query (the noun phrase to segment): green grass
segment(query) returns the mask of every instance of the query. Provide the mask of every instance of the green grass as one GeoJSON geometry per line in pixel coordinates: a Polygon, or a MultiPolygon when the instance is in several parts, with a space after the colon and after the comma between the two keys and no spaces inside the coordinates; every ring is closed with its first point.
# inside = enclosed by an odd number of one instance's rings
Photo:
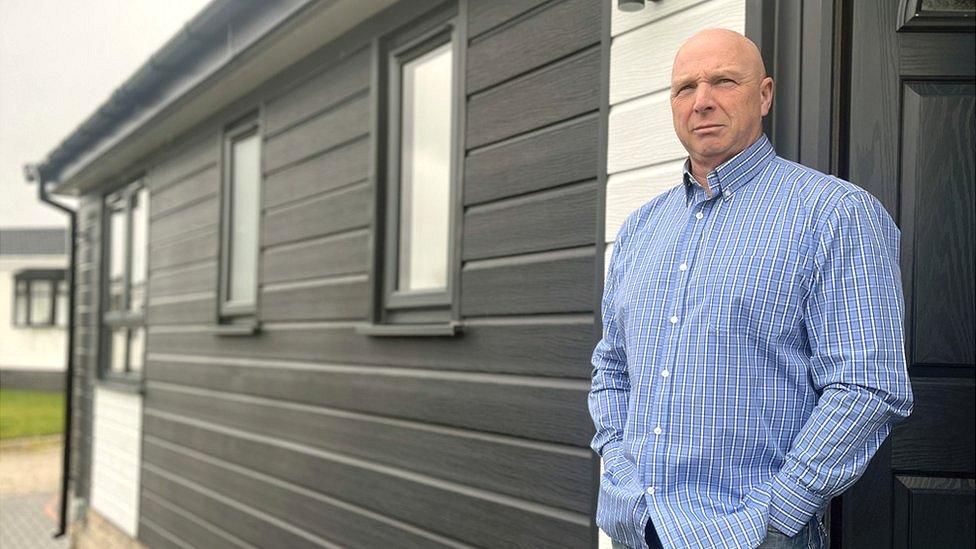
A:
{"type": "Polygon", "coordinates": [[[61,433],[63,429],[64,413],[64,393],[4,389],[0,389],[0,440],[61,433]]]}

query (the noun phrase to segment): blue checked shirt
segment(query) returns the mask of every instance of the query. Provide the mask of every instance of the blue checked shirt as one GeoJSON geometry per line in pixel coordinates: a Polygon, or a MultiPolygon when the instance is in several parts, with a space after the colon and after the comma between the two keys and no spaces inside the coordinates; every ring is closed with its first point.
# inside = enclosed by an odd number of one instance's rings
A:
{"type": "Polygon", "coordinates": [[[792,536],[822,512],[828,501],[855,482],[896,421],[909,415],[913,400],[903,348],[903,300],[899,269],[899,230],[879,202],[860,187],[777,157],[768,139],[764,136],[708,175],[711,196],[686,172],[684,181],[631,214],[618,233],[609,264],[603,301],[603,337],[594,350],[589,406],[597,430],[591,445],[604,459],[596,523],[613,538],[634,547],[644,547],[643,526],[651,519],[665,547],[755,547],[764,539],[768,524],[792,536]]]}

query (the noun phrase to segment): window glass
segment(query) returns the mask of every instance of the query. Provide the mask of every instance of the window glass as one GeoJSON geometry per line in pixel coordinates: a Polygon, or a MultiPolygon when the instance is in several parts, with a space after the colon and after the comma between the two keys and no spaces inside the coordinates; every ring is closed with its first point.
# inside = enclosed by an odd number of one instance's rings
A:
{"type": "Polygon", "coordinates": [[[130,311],[141,311],[144,307],[147,274],[148,216],[148,206],[149,192],[148,188],[144,187],[133,195],[131,215],[132,219],[132,237],[130,286],[131,290],[129,307],[130,311]]]}
{"type": "Polygon", "coordinates": [[[145,347],[146,331],[145,327],[138,327],[130,330],[129,349],[129,370],[139,372],[143,370],[145,347]]]}
{"type": "Polygon", "coordinates": [[[127,229],[125,205],[125,200],[115,202],[110,208],[109,234],[110,242],[108,249],[109,256],[108,261],[108,311],[124,310],[126,257],[127,245],[127,229]]]}
{"type": "Polygon", "coordinates": [[[30,312],[30,324],[35,325],[46,325],[52,323],[52,295],[51,282],[47,280],[33,280],[30,285],[30,297],[31,301],[30,312]]]}
{"type": "Polygon", "coordinates": [[[109,371],[117,373],[125,373],[127,370],[126,366],[127,350],[127,338],[128,330],[124,327],[111,330],[109,338],[110,345],[108,361],[109,371]]]}
{"type": "Polygon", "coordinates": [[[28,288],[28,284],[26,280],[17,281],[15,301],[15,324],[23,326],[28,324],[28,301],[29,297],[28,288]]]}
{"type": "Polygon", "coordinates": [[[971,12],[976,11],[976,0],[921,0],[921,11],[943,11],[966,12],[971,12]]]}
{"type": "Polygon", "coordinates": [[[227,301],[236,305],[253,305],[256,301],[257,288],[258,230],[260,211],[260,162],[259,135],[254,133],[233,142],[231,153],[231,172],[228,253],[227,301]]]}
{"type": "MultiPolygon", "coordinates": [[[[142,369],[142,352],[139,347],[144,341],[145,306],[148,271],[148,222],[150,193],[141,180],[137,180],[106,198],[106,228],[102,245],[102,253],[106,255],[102,290],[105,297],[105,307],[101,322],[102,330],[99,335],[103,349],[99,371],[122,376],[142,369]]],[[[67,323],[69,312],[66,307],[58,310],[59,322],[67,323]]],[[[57,291],[66,293],[70,290],[64,283],[57,291]]]]}
{"type": "Polygon", "coordinates": [[[68,323],[68,308],[69,304],[68,285],[66,281],[60,281],[57,283],[56,314],[56,324],[60,326],[66,326],[68,323]]]}
{"type": "Polygon", "coordinates": [[[404,64],[402,69],[400,193],[398,289],[404,291],[446,288],[447,282],[450,207],[453,55],[452,44],[448,43],[404,64]]]}

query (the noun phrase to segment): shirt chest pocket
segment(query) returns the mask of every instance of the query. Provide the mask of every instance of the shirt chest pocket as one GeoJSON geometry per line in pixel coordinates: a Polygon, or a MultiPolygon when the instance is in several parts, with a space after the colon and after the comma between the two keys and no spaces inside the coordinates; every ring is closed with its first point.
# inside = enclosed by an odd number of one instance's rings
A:
{"type": "Polygon", "coordinates": [[[793,329],[802,317],[802,305],[806,289],[802,258],[783,254],[770,255],[755,255],[730,263],[729,267],[713,279],[715,283],[709,292],[707,317],[709,326],[719,332],[744,332],[763,337],[778,335],[793,329]]]}

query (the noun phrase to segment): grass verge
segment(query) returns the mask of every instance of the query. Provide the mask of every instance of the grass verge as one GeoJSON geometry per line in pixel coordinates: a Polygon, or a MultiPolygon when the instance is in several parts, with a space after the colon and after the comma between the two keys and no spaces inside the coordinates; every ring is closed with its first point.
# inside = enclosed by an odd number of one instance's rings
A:
{"type": "Polygon", "coordinates": [[[64,415],[64,394],[57,392],[46,392],[6,389],[0,389],[0,440],[6,440],[25,437],[56,434],[61,433],[63,429],[64,415]]]}

